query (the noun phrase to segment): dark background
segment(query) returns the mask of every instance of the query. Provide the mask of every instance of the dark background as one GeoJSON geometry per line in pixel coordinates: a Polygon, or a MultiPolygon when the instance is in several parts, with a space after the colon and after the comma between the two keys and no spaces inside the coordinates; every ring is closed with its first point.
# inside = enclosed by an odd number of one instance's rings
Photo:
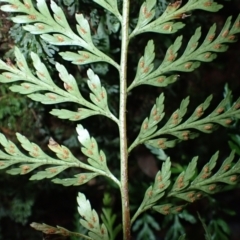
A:
{"type": "MultiPolygon", "coordinates": [[[[104,192],[109,192],[113,199],[113,207],[116,213],[120,213],[120,199],[119,192],[104,179],[99,178],[81,187],[65,187],[54,184],[47,180],[29,182],[29,176],[10,176],[1,170],[0,175],[0,239],[13,240],[42,239],[42,235],[29,227],[30,222],[46,223],[53,226],[58,225],[73,230],[78,230],[78,219],[76,197],[79,191],[84,192],[94,208],[100,212],[104,192]]],[[[189,109],[192,110],[202,102],[211,94],[213,94],[212,109],[222,99],[225,83],[233,92],[234,99],[238,98],[240,91],[240,42],[231,44],[227,52],[218,54],[217,59],[211,63],[202,63],[200,68],[191,73],[180,73],[180,80],[167,88],[156,88],[149,86],[142,86],[133,90],[128,102],[128,125],[129,142],[133,141],[137,134],[141,123],[148,113],[157,96],[163,91],[166,97],[165,108],[167,117],[179,106],[182,99],[189,95],[191,102],[189,109]]],[[[47,145],[49,136],[71,148],[77,157],[82,158],[76,138],[75,128],[76,123],[58,119],[48,113],[54,107],[33,103],[23,96],[9,92],[6,85],[0,84],[0,131],[15,142],[15,131],[20,132],[47,151],[47,145]]],[[[165,36],[149,33],[136,37],[129,45],[129,82],[134,76],[134,69],[148,40],[154,39],[157,55],[161,57],[161,53],[166,51],[167,47],[178,35],[184,34],[184,39],[186,43],[198,26],[202,26],[203,36],[214,22],[220,30],[229,15],[233,15],[234,21],[240,11],[240,1],[217,1],[224,4],[225,8],[216,13],[208,13],[201,11],[196,11],[188,18],[183,21],[188,25],[176,34],[165,36]]],[[[205,198],[187,207],[189,214],[196,217],[198,223],[192,224],[183,219],[182,223],[189,239],[204,239],[203,227],[197,218],[197,211],[203,217],[208,225],[214,219],[223,219],[231,227],[230,239],[235,240],[240,239],[240,214],[240,194],[239,185],[235,189],[217,194],[212,198],[205,198]]],[[[231,150],[228,143],[231,134],[240,134],[239,123],[227,129],[220,127],[217,132],[210,134],[201,134],[199,138],[189,141],[183,142],[172,149],[167,149],[165,153],[171,157],[172,162],[184,166],[195,156],[199,155],[199,167],[206,163],[216,151],[220,149],[220,162],[229,155],[231,150]]],[[[161,166],[162,162],[153,157],[148,149],[143,146],[138,146],[129,157],[129,165],[131,202],[133,206],[140,203],[146,186],[153,181],[153,175],[161,166]]],[[[109,164],[113,172],[118,176],[118,132],[116,126],[101,116],[81,121],[93,136],[97,137],[100,145],[109,157],[109,164]]],[[[24,39],[11,37],[8,30],[14,26],[8,19],[8,14],[0,12],[1,18],[0,53],[4,59],[12,57],[11,49],[15,44],[19,46],[24,39]]],[[[109,99],[111,107],[117,110],[118,102],[117,88],[115,93],[114,88],[118,83],[115,69],[109,68],[108,74],[100,73],[104,85],[112,90],[109,99]]],[[[163,230],[154,232],[158,239],[163,239],[173,221],[157,214],[153,214],[155,221],[159,223],[163,230]]],[[[83,0],[78,2],[80,11],[88,15],[93,7],[98,8],[95,4],[83,0]]],[[[73,67],[69,65],[71,72],[77,79],[86,76],[86,67],[73,67]]],[[[137,16],[141,1],[132,1],[131,16],[137,16]]],[[[114,34],[110,42],[112,48],[119,48],[120,41],[118,37],[119,32],[114,34]]],[[[62,177],[72,176],[78,172],[74,168],[63,173],[62,177]]],[[[44,58],[50,70],[54,69],[50,59],[44,58]]],[[[68,13],[69,21],[75,23],[72,14],[68,13]]],[[[110,53],[115,59],[119,59],[119,53],[110,53]]],[[[57,56],[57,49],[54,58],[58,61],[63,61],[57,56]]],[[[67,104],[63,104],[64,108],[73,107],[67,104]]],[[[83,84],[83,91],[88,88],[83,84]]],[[[99,15],[104,14],[99,9],[99,15]]],[[[64,6],[62,1],[57,1],[64,6]]],[[[38,41],[37,38],[31,41],[38,41]]]]}

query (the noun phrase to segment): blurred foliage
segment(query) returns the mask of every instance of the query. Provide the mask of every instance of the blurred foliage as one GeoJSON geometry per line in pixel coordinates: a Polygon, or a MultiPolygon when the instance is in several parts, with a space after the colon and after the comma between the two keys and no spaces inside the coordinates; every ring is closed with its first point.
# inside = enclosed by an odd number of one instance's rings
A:
{"type": "MultiPolygon", "coordinates": [[[[8,189],[1,187],[0,196],[0,239],[13,239],[17,240],[28,239],[42,239],[41,235],[26,226],[33,220],[42,222],[49,218],[49,223],[74,227],[76,232],[81,232],[77,213],[74,219],[76,193],[79,189],[59,187],[45,181],[34,183],[35,189],[24,177],[9,177],[1,171],[0,176],[0,185],[3,186],[4,182],[8,180],[8,189]],[[63,201],[66,195],[69,202],[63,201]],[[57,199],[59,203],[54,205],[57,199]],[[24,192],[22,186],[26,187],[24,192]],[[71,203],[72,208],[68,208],[71,203]]],[[[78,153],[79,147],[74,128],[75,124],[60,120],[48,114],[50,108],[31,101],[25,97],[9,91],[6,85],[0,85],[0,131],[14,140],[13,132],[20,131],[33,141],[37,142],[46,147],[46,143],[49,136],[53,136],[57,141],[61,142],[78,153]]],[[[240,210],[237,204],[240,199],[239,192],[230,195],[226,193],[225,199],[227,203],[217,207],[216,202],[208,201],[201,201],[188,210],[176,215],[167,215],[164,219],[163,226],[159,225],[159,217],[152,217],[147,214],[142,215],[136,222],[133,228],[135,232],[136,239],[154,239],[157,235],[161,240],[164,232],[165,240],[178,239],[184,233],[193,234],[194,239],[203,239],[203,230],[198,236],[194,231],[199,224],[196,219],[196,209],[202,208],[200,212],[208,224],[205,228],[206,239],[211,236],[211,239],[221,240],[230,239],[229,235],[234,235],[225,220],[225,216],[220,210],[232,208],[240,215],[240,210]],[[211,207],[207,207],[210,202],[211,207]]],[[[140,203],[140,197],[152,179],[143,172],[139,163],[139,154],[144,155],[147,162],[151,151],[157,158],[153,161],[159,169],[164,159],[170,154],[173,162],[173,173],[177,174],[182,171],[193,156],[200,155],[206,159],[219,148],[224,156],[229,152],[229,147],[234,150],[240,155],[240,136],[239,123],[228,130],[220,130],[217,135],[203,136],[186,143],[179,144],[176,148],[160,152],[140,145],[130,156],[130,190],[136,198],[132,200],[132,207],[140,203]],[[209,151],[208,145],[212,145],[209,151]]],[[[215,96],[217,102],[221,97],[225,83],[229,81],[229,88],[235,93],[240,87],[239,78],[240,50],[238,42],[228,52],[223,54],[214,62],[207,65],[203,64],[201,68],[190,74],[181,74],[181,80],[164,90],[168,100],[166,112],[167,117],[178,106],[179,100],[189,94],[192,101],[190,108],[200,102],[212,92],[215,96]]],[[[64,9],[70,22],[74,22],[73,15],[77,12],[84,13],[90,23],[95,45],[109,55],[118,60],[120,52],[120,41],[119,36],[120,26],[115,17],[101,8],[91,0],[57,0],[56,2],[64,9]]],[[[50,74],[55,75],[53,64],[57,61],[61,62],[58,53],[59,47],[48,44],[37,36],[32,35],[23,30],[22,26],[8,21],[9,16],[0,12],[0,52],[6,58],[13,59],[12,47],[16,44],[27,57],[32,50],[48,63],[50,74]]],[[[93,121],[83,120],[84,124],[95,137],[108,156],[110,168],[115,175],[119,170],[115,152],[118,152],[119,141],[117,137],[117,128],[109,121],[99,117],[93,121]]],[[[134,90],[134,94],[129,96],[128,109],[131,125],[129,125],[129,141],[135,138],[142,120],[155,100],[154,96],[163,90],[144,86],[134,90]]],[[[194,16],[187,18],[186,23],[190,26],[180,32],[188,39],[200,24],[205,32],[212,23],[216,22],[221,27],[229,13],[237,14],[240,9],[240,4],[238,0],[227,1],[222,0],[217,1],[227,6],[213,17],[207,13],[198,12],[194,16]]],[[[166,49],[172,43],[176,36],[157,35],[150,33],[133,40],[129,48],[129,80],[133,79],[133,71],[148,39],[153,38],[156,43],[161,41],[163,45],[155,47],[158,61],[162,61],[166,49]]],[[[115,114],[118,107],[118,99],[114,97],[119,93],[117,72],[110,66],[104,63],[97,63],[90,66],[95,72],[101,76],[102,84],[108,90],[110,110],[115,114]]],[[[120,205],[113,188],[98,178],[98,182],[92,182],[90,186],[81,187],[81,191],[86,192],[96,208],[100,211],[99,203],[104,191],[111,191],[111,198],[115,200],[116,209],[120,205]]],[[[71,73],[75,76],[83,93],[86,89],[86,70],[90,65],[71,67],[71,73]]],[[[144,1],[132,0],[130,27],[135,25],[140,5],[144,1]]],[[[161,14],[169,2],[165,0],[157,0],[157,15],[161,14]]],[[[69,109],[74,108],[71,104],[61,104],[69,109]]],[[[234,221],[240,224],[240,220],[236,217],[234,221]]],[[[234,239],[239,239],[240,233],[234,233],[238,237],[234,239]]],[[[221,199],[223,195],[218,195],[217,199],[221,199]]],[[[73,52],[75,47],[70,47],[73,52]]],[[[154,166],[149,162],[150,167],[154,166]]]]}
{"type": "Polygon", "coordinates": [[[145,212],[134,224],[132,230],[137,233],[136,240],[143,240],[147,239],[151,240],[155,240],[155,235],[154,230],[157,231],[158,231],[161,229],[159,225],[152,216],[146,213],[145,212]]]}
{"type": "MultiPolygon", "coordinates": [[[[31,34],[23,29],[21,25],[22,24],[14,24],[11,28],[9,32],[9,36],[14,40],[14,44],[18,46],[21,51],[28,60],[29,56],[29,53],[32,51],[38,54],[38,56],[42,58],[44,62],[45,61],[48,61],[53,64],[55,63],[53,55],[59,50],[59,48],[53,45],[47,43],[38,36],[31,34]]],[[[13,57],[13,53],[11,49],[10,51],[5,54],[5,57],[9,57],[9,58],[13,57]]]]}

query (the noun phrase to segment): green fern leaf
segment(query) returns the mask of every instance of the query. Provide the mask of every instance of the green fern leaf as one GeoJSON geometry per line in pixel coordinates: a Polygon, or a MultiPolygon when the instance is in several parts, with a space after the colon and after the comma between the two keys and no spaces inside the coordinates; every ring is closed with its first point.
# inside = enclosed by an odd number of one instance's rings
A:
{"type": "Polygon", "coordinates": [[[81,173],[76,175],[75,174],[74,178],[70,178],[62,179],[56,178],[51,181],[55,183],[56,184],[60,184],[64,186],[77,186],[82,185],[88,182],[92,179],[99,175],[98,173],[81,173]]]}
{"type": "Polygon", "coordinates": [[[104,224],[100,225],[99,220],[99,218],[97,212],[93,209],[91,207],[90,203],[86,198],[84,194],[80,193],[78,193],[77,201],[79,206],[78,209],[79,214],[81,215],[83,219],[80,219],[80,222],[82,226],[89,230],[88,234],[92,239],[103,240],[110,240],[109,237],[106,226],[104,224]]]}

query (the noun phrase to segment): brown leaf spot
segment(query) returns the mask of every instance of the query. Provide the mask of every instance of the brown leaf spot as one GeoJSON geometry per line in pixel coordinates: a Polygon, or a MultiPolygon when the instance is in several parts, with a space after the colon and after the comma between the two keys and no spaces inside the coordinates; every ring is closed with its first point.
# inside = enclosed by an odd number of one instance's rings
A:
{"type": "Polygon", "coordinates": [[[160,77],[156,80],[160,83],[163,83],[165,79],[165,78],[161,76],[162,77],[160,77]]]}
{"type": "Polygon", "coordinates": [[[213,191],[215,188],[216,190],[216,186],[217,185],[213,184],[211,185],[210,185],[208,189],[211,191],[213,191]]]}
{"type": "Polygon", "coordinates": [[[147,12],[149,13],[145,14],[145,18],[148,18],[152,16],[152,13],[151,12],[147,12]]]}
{"type": "Polygon", "coordinates": [[[219,49],[223,46],[220,44],[215,44],[214,47],[214,49],[219,49]]]}
{"type": "Polygon", "coordinates": [[[212,125],[208,124],[209,125],[205,125],[204,128],[206,130],[211,130],[212,129],[212,125]]]}
{"type": "Polygon", "coordinates": [[[197,115],[199,117],[203,115],[203,108],[204,107],[200,106],[196,109],[197,115]]]}
{"type": "Polygon", "coordinates": [[[178,183],[182,183],[184,178],[183,176],[180,176],[178,180],[178,183]]]}
{"type": "Polygon", "coordinates": [[[178,188],[180,188],[184,187],[184,183],[182,182],[177,184],[178,188]]]}
{"type": "Polygon", "coordinates": [[[101,227],[101,234],[104,235],[105,233],[104,228],[101,227]]]}
{"type": "Polygon", "coordinates": [[[17,64],[21,67],[25,66],[23,64],[23,63],[18,61],[17,64]]]}
{"type": "Polygon", "coordinates": [[[90,150],[89,150],[86,152],[90,155],[93,155],[93,152],[90,150]]]}
{"type": "Polygon", "coordinates": [[[32,20],[35,20],[37,18],[36,15],[28,15],[28,18],[32,20]]]}
{"type": "Polygon", "coordinates": [[[159,189],[162,189],[166,186],[162,183],[160,184],[159,185],[159,189]]]}
{"type": "Polygon", "coordinates": [[[147,12],[147,7],[145,5],[143,8],[143,14],[146,14],[147,12]]]}
{"type": "Polygon", "coordinates": [[[147,192],[147,194],[150,198],[153,194],[153,193],[151,190],[147,192]]]}
{"type": "Polygon", "coordinates": [[[206,173],[202,175],[202,179],[207,179],[208,178],[210,174],[206,173]]]}
{"type": "Polygon", "coordinates": [[[47,96],[49,99],[56,100],[56,96],[52,94],[47,94],[47,96]]]}
{"type": "Polygon", "coordinates": [[[28,9],[32,8],[31,7],[31,5],[27,3],[24,3],[25,7],[28,9]]]}
{"type": "Polygon", "coordinates": [[[228,35],[228,40],[233,41],[237,38],[236,37],[235,35],[230,35],[229,37],[228,35]]]}
{"type": "Polygon", "coordinates": [[[143,59],[141,62],[140,60],[140,68],[144,68],[145,63],[144,63],[143,59]]]}
{"type": "Polygon", "coordinates": [[[30,153],[32,154],[31,155],[35,157],[38,157],[39,155],[39,153],[34,151],[30,153]]]}
{"type": "Polygon", "coordinates": [[[200,194],[199,192],[197,195],[197,198],[201,198],[202,196],[201,192],[200,194]]]}
{"type": "Polygon", "coordinates": [[[174,119],[178,119],[179,117],[178,113],[174,113],[172,117],[174,119]]]}
{"type": "Polygon", "coordinates": [[[144,123],[143,127],[145,130],[148,129],[148,124],[146,123],[144,123]]]}
{"type": "Polygon", "coordinates": [[[15,152],[15,146],[14,145],[10,145],[8,151],[10,152],[8,153],[14,154],[15,152]]]}
{"type": "Polygon", "coordinates": [[[70,85],[64,82],[64,88],[68,91],[72,91],[73,89],[74,88],[70,85]]]}
{"type": "Polygon", "coordinates": [[[39,151],[39,147],[38,146],[34,146],[33,149],[34,151],[38,152],[39,151]]]}
{"type": "Polygon", "coordinates": [[[203,170],[206,174],[207,173],[209,172],[209,166],[205,166],[203,170]]]}
{"type": "Polygon", "coordinates": [[[102,155],[100,155],[100,161],[102,162],[104,159],[102,155]]]}
{"type": "Polygon", "coordinates": [[[220,113],[224,112],[224,109],[225,108],[221,107],[217,109],[217,113],[222,114],[220,113]]]}
{"type": "Polygon", "coordinates": [[[44,28],[45,27],[41,24],[38,24],[36,25],[38,29],[43,30],[44,28]]]}
{"type": "Polygon", "coordinates": [[[88,226],[91,228],[94,228],[94,225],[93,224],[88,222],[88,226]]]}
{"type": "Polygon", "coordinates": [[[189,62],[185,64],[184,67],[186,69],[190,69],[192,66],[192,62],[189,62]]]}
{"type": "Polygon", "coordinates": [[[154,109],[152,113],[153,117],[154,116],[157,114],[157,110],[154,106],[154,109]]]}
{"type": "Polygon", "coordinates": [[[235,25],[236,28],[240,28],[240,21],[237,21],[235,25]]]}
{"type": "Polygon", "coordinates": [[[197,199],[194,197],[193,197],[189,200],[192,202],[193,202],[197,199]]]}
{"type": "Polygon", "coordinates": [[[69,159],[69,154],[70,154],[68,149],[64,149],[63,152],[63,158],[67,159],[68,157],[69,159]]]}
{"type": "Polygon", "coordinates": [[[236,103],[234,106],[234,107],[236,110],[240,108],[240,103],[236,103]]]}
{"type": "Polygon", "coordinates": [[[43,73],[39,72],[37,72],[39,76],[40,74],[41,77],[45,77],[45,75],[43,73]]]}
{"type": "Polygon", "coordinates": [[[86,178],[86,176],[84,175],[80,175],[78,179],[78,183],[80,184],[84,183],[84,181],[86,178]]]}
{"type": "Polygon", "coordinates": [[[29,84],[25,83],[22,84],[22,85],[25,89],[29,89],[30,88],[29,84]]]}
{"type": "Polygon", "coordinates": [[[91,85],[93,89],[96,89],[97,88],[95,84],[93,82],[91,85]]]}
{"type": "Polygon", "coordinates": [[[11,7],[13,9],[18,9],[18,6],[14,4],[12,4],[11,7]]]}
{"type": "Polygon", "coordinates": [[[152,13],[148,11],[146,6],[144,6],[143,9],[143,13],[145,17],[146,18],[147,18],[151,17],[152,13]]]}
{"type": "Polygon", "coordinates": [[[237,177],[238,176],[234,175],[230,177],[230,181],[232,182],[235,182],[237,179],[237,177]]]}
{"type": "Polygon", "coordinates": [[[51,168],[47,170],[51,173],[56,173],[57,171],[57,169],[55,168],[51,168]]]}
{"type": "Polygon", "coordinates": [[[101,98],[104,99],[105,97],[104,92],[101,92],[101,98]]]}
{"type": "Polygon", "coordinates": [[[186,15],[182,13],[178,14],[177,14],[173,16],[173,19],[181,19],[185,18],[186,15]]]}
{"type": "Polygon", "coordinates": [[[145,67],[147,68],[144,68],[143,72],[146,73],[150,72],[149,71],[149,67],[145,67]]]}
{"type": "Polygon", "coordinates": [[[222,37],[227,37],[229,33],[229,32],[230,31],[226,30],[222,33],[222,37]]]}
{"type": "Polygon", "coordinates": [[[83,54],[83,56],[86,60],[87,59],[90,57],[89,54],[83,54]]]}
{"type": "Polygon", "coordinates": [[[162,181],[162,176],[160,174],[157,178],[157,181],[160,182],[162,181]]]}
{"type": "Polygon", "coordinates": [[[11,67],[14,67],[14,65],[11,60],[12,59],[8,58],[6,60],[6,64],[11,67]]]}
{"type": "Polygon", "coordinates": [[[94,143],[92,141],[91,145],[91,149],[94,149],[95,147],[94,143]]]}
{"type": "Polygon", "coordinates": [[[213,34],[209,36],[208,39],[210,41],[212,41],[214,39],[215,35],[216,34],[213,34]]]}
{"type": "Polygon", "coordinates": [[[194,196],[194,193],[192,192],[187,195],[190,199],[191,198],[194,196]]]}
{"type": "Polygon", "coordinates": [[[183,207],[177,207],[176,210],[177,212],[181,212],[183,209],[183,207]]]}
{"type": "Polygon", "coordinates": [[[209,52],[204,55],[204,56],[206,59],[210,58],[211,54],[211,52],[210,54],[209,52]]]}
{"type": "Polygon", "coordinates": [[[199,43],[193,43],[191,47],[192,48],[196,48],[198,44],[199,43]]]}
{"type": "Polygon", "coordinates": [[[95,224],[96,222],[96,220],[94,216],[92,219],[92,220],[95,224]]]}
{"type": "Polygon", "coordinates": [[[170,24],[165,24],[163,27],[164,30],[171,30],[172,29],[172,25],[170,24]]]}
{"type": "Polygon", "coordinates": [[[169,215],[170,206],[164,206],[163,211],[165,212],[163,213],[167,215],[168,213],[169,215]]]}
{"type": "Polygon", "coordinates": [[[225,124],[229,125],[230,123],[231,125],[232,121],[231,119],[226,119],[225,122],[225,124]]]}
{"type": "Polygon", "coordinates": [[[177,1],[173,3],[170,3],[168,7],[177,9],[178,8],[179,8],[182,2],[183,1],[177,1]]]}
{"type": "Polygon", "coordinates": [[[228,164],[224,166],[223,168],[226,172],[230,167],[230,164],[229,166],[228,164]]]}
{"type": "Polygon", "coordinates": [[[27,173],[30,168],[28,165],[25,165],[21,166],[22,171],[20,172],[23,174],[27,173]]]}
{"type": "Polygon", "coordinates": [[[168,58],[166,59],[171,62],[174,61],[176,56],[174,54],[170,54],[168,58]]]}
{"type": "Polygon", "coordinates": [[[11,76],[7,74],[3,74],[7,79],[11,79],[12,77],[11,76]]]}
{"type": "Polygon", "coordinates": [[[61,36],[57,35],[57,37],[56,37],[59,42],[64,42],[64,38],[61,36]]]}
{"type": "Polygon", "coordinates": [[[79,30],[83,33],[81,34],[86,34],[87,32],[84,28],[80,27],[79,30]]]}
{"type": "Polygon", "coordinates": [[[210,1],[206,1],[204,4],[205,7],[209,7],[212,6],[212,2],[210,1]]]}
{"type": "Polygon", "coordinates": [[[188,140],[189,138],[189,132],[186,131],[182,133],[182,136],[184,140],[188,140]]]}
{"type": "Polygon", "coordinates": [[[54,228],[49,228],[43,232],[47,234],[52,234],[56,233],[56,229],[54,228]]]}
{"type": "Polygon", "coordinates": [[[158,142],[159,147],[163,149],[167,148],[166,147],[164,143],[164,140],[162,139],[161,138],[158,142]]]}

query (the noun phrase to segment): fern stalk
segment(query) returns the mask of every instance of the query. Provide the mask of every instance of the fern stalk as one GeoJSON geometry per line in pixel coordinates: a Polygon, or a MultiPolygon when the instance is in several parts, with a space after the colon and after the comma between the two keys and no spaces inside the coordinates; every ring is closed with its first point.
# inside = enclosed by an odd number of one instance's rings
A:
{"type": "Polygon", "coordinates": [[[129,38],[129,0],[123,0],[122,23],[122,38],[121,51],[120,74],[120,95],[119,118],[119,123],[120,145],[120,150],[121,172],[121,194],[122,204],[123,238],[125,240],[130,240],[130,212],[129,203],[128,180],[128,156],[127,135],[126,114],[127,92],[127,58],[129,38]]]}

